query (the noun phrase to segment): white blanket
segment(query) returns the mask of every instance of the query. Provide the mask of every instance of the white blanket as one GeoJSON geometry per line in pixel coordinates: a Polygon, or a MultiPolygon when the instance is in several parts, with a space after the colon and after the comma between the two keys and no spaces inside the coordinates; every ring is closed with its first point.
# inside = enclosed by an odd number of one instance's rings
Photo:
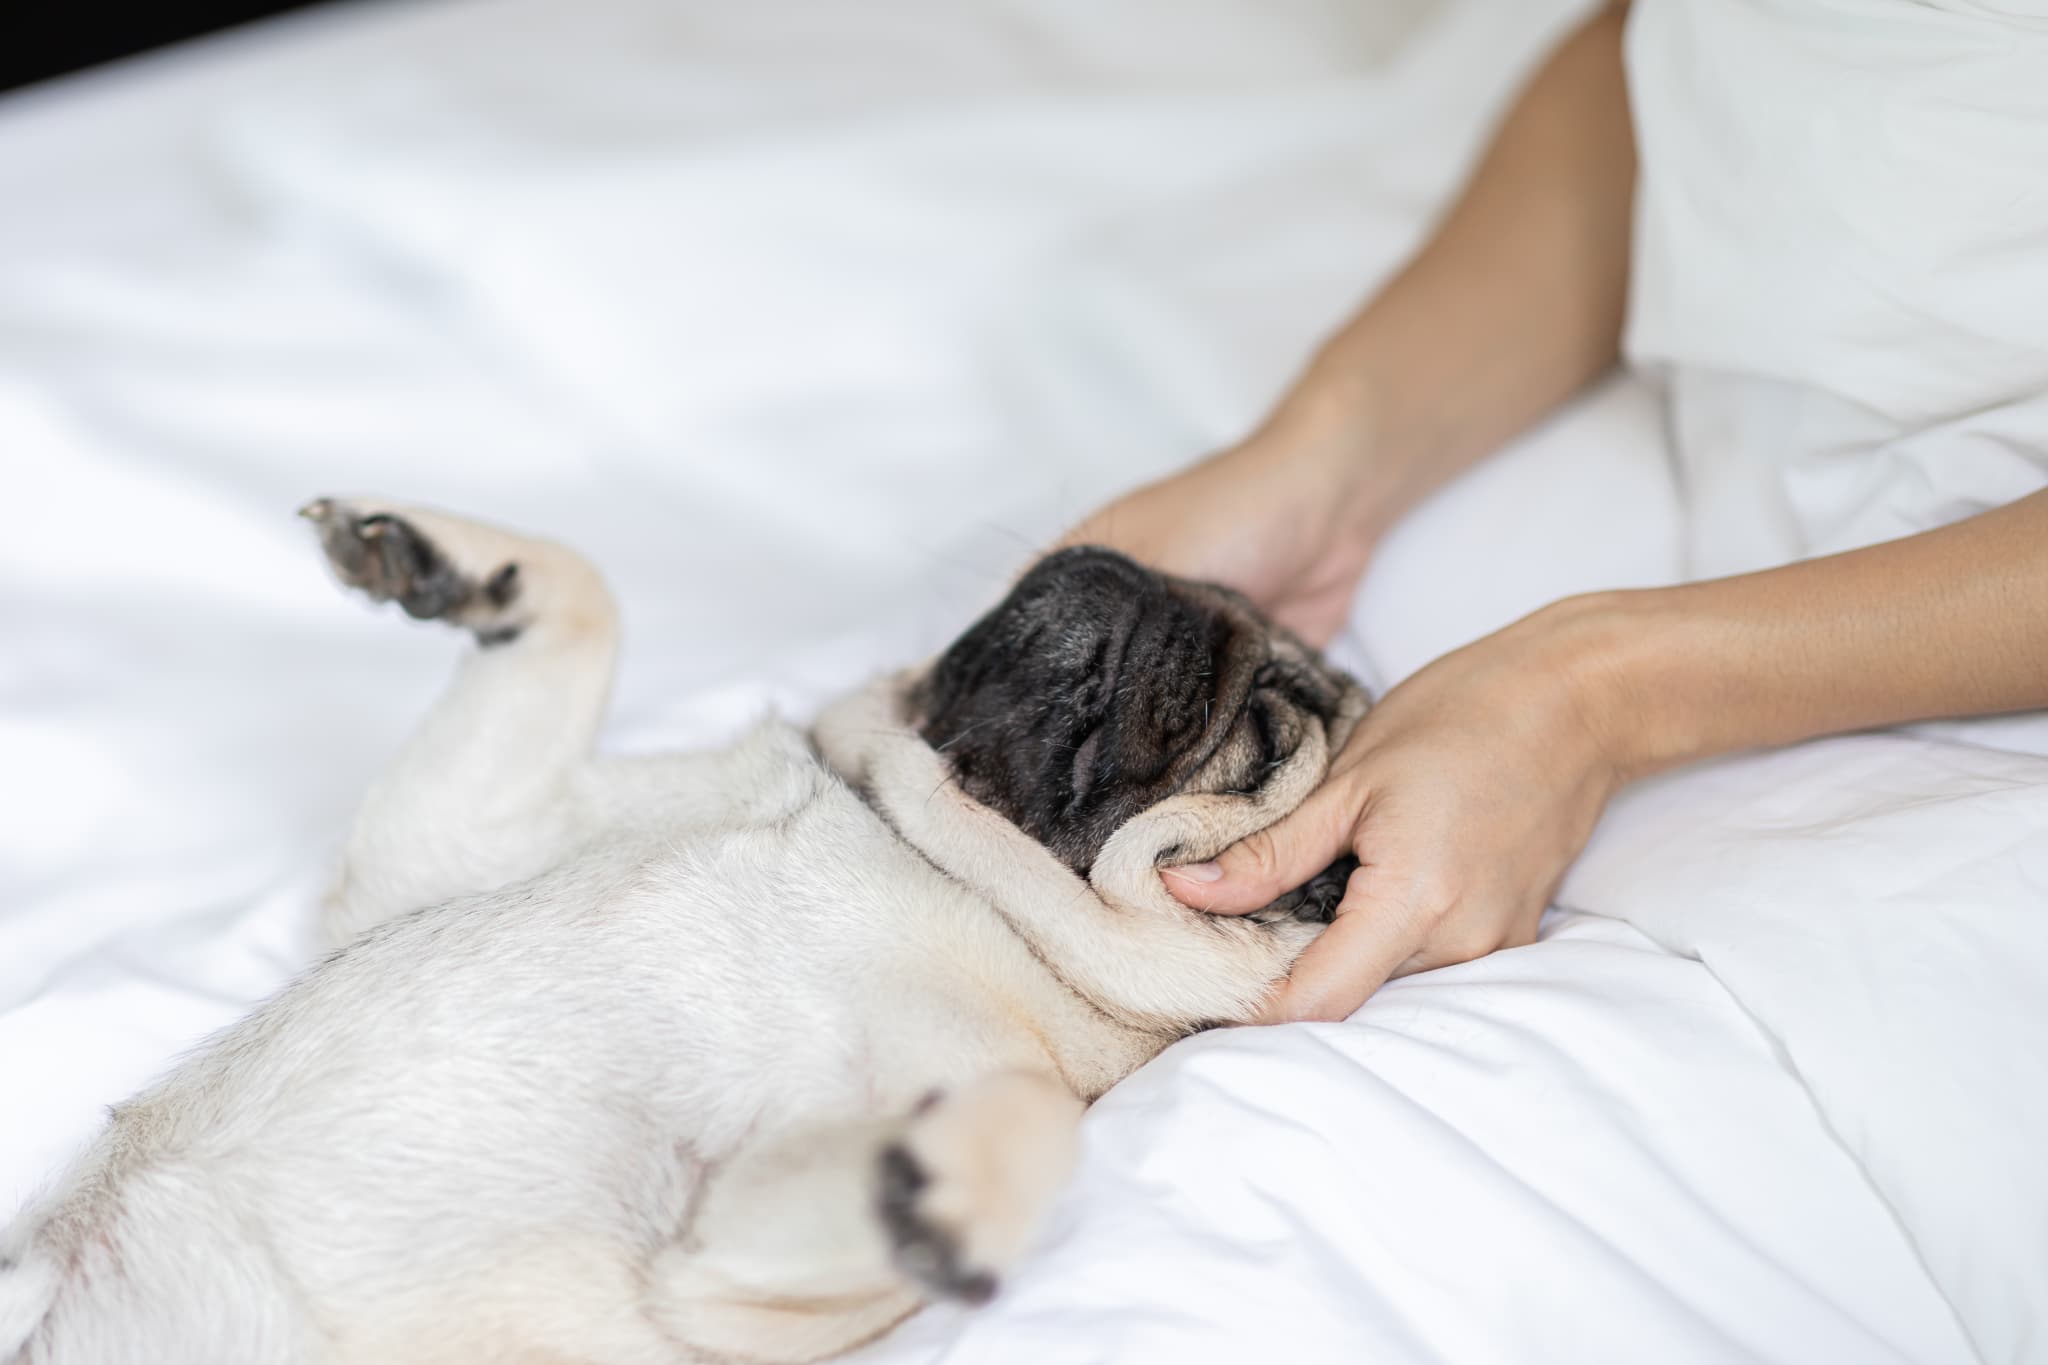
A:
{"type": "MultiPolygon", "coordinates": [[[[16,494],[0,559],[0,1200],[27,1193],[119,1098],[303,965],[310,907],[352,803],[446,676],[452,642],[366,611],[331,588],[289,510],[315,491],[383,490],[545,529],[594,553],[626,603],[628,644],[609,743],[627,748],[716,740],[771,701],[796,712],[955,631],[1032,545],[1104,495],[1238,433],[1315,340],[1418,236],[1507,88],[1574,8],[1560,3],[1033,3],[454,0],[325,12],[249,37],[0,105],[0,456],[16,494]]],[[[1029,1263],[986,1311],[931,1310],[868,1351],[870,1361],[1730,1360],[2015,1360],[2040,1347],[2048,1186],[2024,1157],[2043,1137],[2042,762],[1987,745],[2048,746],[2039,722],[1823,745],[1671,778],[1621,803],[1568,887],[1543,944],[1390,986],[1348,1025],[1209,1034],[1179,1046],[1096,1107],[1081,1172],[1029,1263]]],[[[1559,592],[1675,574],[1678,510],[1643,387],[1617,381],[1419,513],[1368,581],[1344,656],[1379,683],[1559,592]]]]}

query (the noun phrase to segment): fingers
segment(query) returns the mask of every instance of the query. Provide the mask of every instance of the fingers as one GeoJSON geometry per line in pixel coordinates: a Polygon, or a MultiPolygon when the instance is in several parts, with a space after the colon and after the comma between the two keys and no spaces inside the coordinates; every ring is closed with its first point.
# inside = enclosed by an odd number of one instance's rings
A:
{"type": "Polygon", "coordinates": [[[1429,932],[1426,920],[1398,906],[1377,902],[1359,893],[1371,870],[1361,868],[1353,877],[1333,922],[1305,951],[1263,1013],[1263,1022],[1273,1023],[1305,1020],[1338,1021],[1345,1019],[1423,949],[1429,932]]]}
{"type": "Polygon", "coordinates": [[[1446,903],[1438,908],[1391,902],[1372,891],[1373,868],[1362,868],[1353,874],[1331,926],[1306,950],[1263,1013],[1263,1022],[1344,1020],[1389,979],[1476,960],[1502,949],[1530,945],[1539,939],[1542,910],[1540,903],[1506,919],[1504,928],[1499,914],[1468,903],[1446,903]]]}
{"type": "Polygon", "coordinates": [[[1283,894],[1304,884],[1350,850],[1358,802],[1346,783],[1328,782],[1292,813],[1269,828],[1246,837],[1209,863],[1167,868],[1161,872],[1165,886],[1178,899],[1193,908],[1220,914],[1244,914],[1267,906],[1283,894]]]}

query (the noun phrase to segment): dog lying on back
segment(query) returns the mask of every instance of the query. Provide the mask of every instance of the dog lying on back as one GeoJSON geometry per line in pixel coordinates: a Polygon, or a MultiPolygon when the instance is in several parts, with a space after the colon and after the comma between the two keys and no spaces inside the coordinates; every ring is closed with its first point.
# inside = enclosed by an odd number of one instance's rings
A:
{"type": "Polygon", "coordinates": [[[566,549],[430,511],[322,499],[305,509],[344,583],[475,636],[453,685],[359,811],[325,915],[336,952],[128,1104],[52,1193],[0,1234],[0,1358],[19,1365],[807,1361],[873,1338],[932,1296],[986,1300],[1069,1170],[1082,1107],[1172,1041],[1202,1027],[1246,1020],[1328,918],[1346,867],[1251,918],[1213,918],[1183,909],[1162,888],[1158,866],[1205,858],[1295,808],[1366,707],[1357,687],[1225,589],[1160,576],[1104,549],[1053,554],[930,666],[882,679],[831,707],[808,733],[774,719],[719,752],[628,759],[592,756],[618,643],[615,608],[592,566],[566,549]]]}

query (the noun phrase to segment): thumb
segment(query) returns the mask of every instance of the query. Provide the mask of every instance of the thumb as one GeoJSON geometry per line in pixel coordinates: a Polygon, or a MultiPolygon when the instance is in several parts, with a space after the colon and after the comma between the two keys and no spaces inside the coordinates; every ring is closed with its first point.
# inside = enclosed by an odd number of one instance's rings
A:
{"type": "Polygon", "coordinates": [[[1284,819],[1237,842],[1212,862],[1162,869],[1163,883],[1174,896],[1190,907],[1218,914],[1243,914],[1265,907],[1284,894],[1308,882],[1340,856],[1350,852],[1358,802],[1346,783],[1326,783],[1284,819]]]}

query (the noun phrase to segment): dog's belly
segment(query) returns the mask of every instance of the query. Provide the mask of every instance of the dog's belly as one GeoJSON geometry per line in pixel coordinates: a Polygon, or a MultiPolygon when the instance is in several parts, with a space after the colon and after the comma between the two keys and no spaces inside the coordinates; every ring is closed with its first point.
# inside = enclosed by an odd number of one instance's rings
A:
{"type": "Polygon", "coordinates": [[[827,777],[773,819],[594,844],[566,865],[522,885],[402,918],[379,928],[254,1014],[116,1118],[132,1137],[132,1172],[176,1169],[196,1187],[239,1192],[235,1218],[259,1225],[288,1275],[323,1301],[371,1303],[406,1286],[384,1281],[394,1267],[432,1263],[455,1275],[487,1272],[536,1233],[573,1228],[631,1259],[673,1239],[702,1172],[745,1142],[803,1122],[908,1109],[924,1093],[1008,1064],[1045,1066],[1050,1027],[1032,998],[1045,972],[995,917],[901,846],[852,794],[827,777]]]}
{"type": "Polygon", "coordinates": [[[586,810],[633,805],[635,819],[597,824],[563,865],[522,884],[402,917],[376,928],[213,1042],[159,1086],[120,1110],[98,1149],[99,1174],[79,1186],[47,1231],[72,1254],[113,1258],[141,1323],[190,1322],[191,1229],[205,1229],[211,1263],[245,1265],[250,1303],[309,1302],[349,1323],[379,1324],[398,1340],[425,1340],[439,1327],[404,1320],[405,1304],[479,1303],[479,1321],[508,1321],[499,1293],[568,1246],[603,1284],[635,1285],[650,1260],[686,1234],[706,1181],[743,1149],[819,1123],[911,1112],[923,1095],[1007,1068],[1062,1072],[1077,1093],[1095,1094],[1163,1041],[1127,1037],[1065,988],[987,903],[944,877],[784,734],[773,745],[787,759],[773,780],[731,754],[587,777],[586,810]],[[751,778],[743,800],[716,800],[705,765],[751,778]]]}

